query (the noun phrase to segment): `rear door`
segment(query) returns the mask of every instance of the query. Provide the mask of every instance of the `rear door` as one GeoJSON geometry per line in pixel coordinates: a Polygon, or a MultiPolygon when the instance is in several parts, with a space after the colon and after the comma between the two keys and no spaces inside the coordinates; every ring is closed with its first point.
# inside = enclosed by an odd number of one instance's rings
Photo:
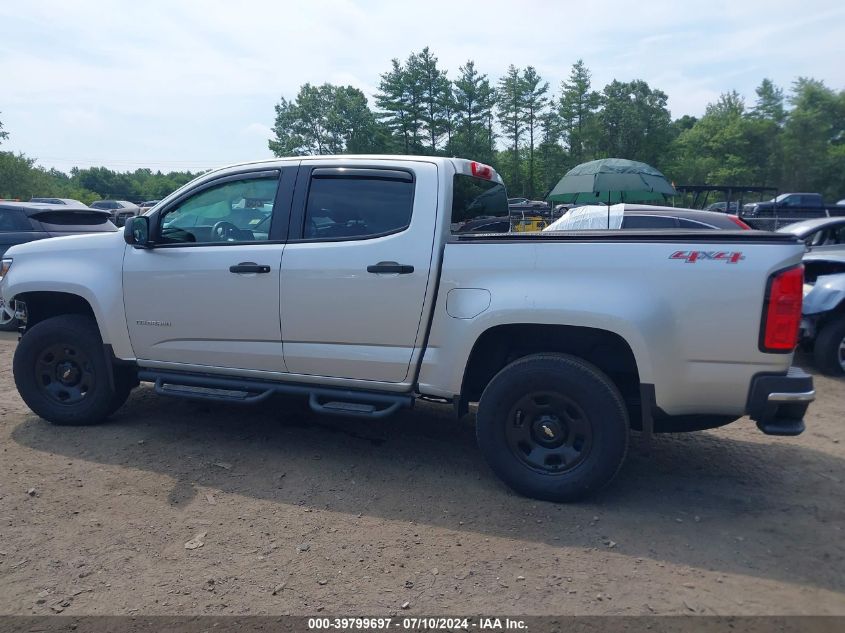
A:
{"type": "Polygon", "coordinates": [[[367,162],[327,160],[303,163],[299,171],[288,242],[282,263],[281,282],[281,317],[285,362],[289,373],[395,383],[405,382],[414,353],[422,343],[421,318],[429,282],[435,236],[438,183],[437,166],[431,163],[382,161],[367,162]]]}

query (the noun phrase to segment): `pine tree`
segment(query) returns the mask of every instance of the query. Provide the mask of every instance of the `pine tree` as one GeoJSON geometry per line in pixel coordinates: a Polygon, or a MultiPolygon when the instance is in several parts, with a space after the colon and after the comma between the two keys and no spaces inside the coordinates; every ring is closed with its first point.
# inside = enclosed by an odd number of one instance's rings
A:
{"type": "Polygon", "coordinates": [[[599,93],[591,90],[591,75],[581,58],[573,66],[568,81],[562,82],[559,108],[562,130],[566,140],[570,155],[576,163],[586,160],[589,151],[588,144],[594,132],[590,129],[600,102],[599,93]]]}
{"type": "Polygon", "coordinates": [[[512,191],[523,191],[520,174],[521,169],[520,152],[520,146],[525,132],[524,119],[524,84],[519,71],[514,65],[510,65],[505,76],[500,78],[497,93],[498,118],[503,135],[508,141],[511,154],[511,161],[508,185],[512,191]]]}
{"type": "Polygon", "coordinates": [[[451,105],[450,101],[451,91],[451,85],[444,71],[439,70],[437,66],[437,58],[431,53],[430,48],[426,47],[416,56],[413,64],[409,62],[409,67],[413,67],[413,78],[420,82],[421,118],[427,137],[430,153],[436,154],[442,137],[449,133],[451,105]]]}
{"type": "Polygon", "coordinates": [[[779,125],[783,125],[786,117],[786,113],[784,107],[784,94],[782,89],[777,86],[768,78],[764,78],[759,86],[756,88],[757,100],[751,113],[753,117],[771,121],[779,125]]]}
{"type": "Polygon", "coordinates": [[[391,62],[392,66],[390,71],[381,75],[379,91],[375,96],[376,105],[380,110],[378,116],[385,124],[392,134],[400,139],[403,153],[407,154],[411,153],[413,132],[412,127],[412,115],[407,99],[405,69],[395,57],[391,62]]]}
{"type": "Polygon", "coordinates": [[[541,77],[537,73],[534,67],[528,66],[523,73],[521,81],[522,85],[522,110],[525,127],[528,137],[528,164],[527,195],[533,198],[535,194],[535,137],[540,129],[544,112],[548,102],[547,94],[549,86],[548,82],[543,82],[541,77]]]}
{"type": "Polygon", "coordinates": [[[476,70],[474,62],[471,60],[459,68],[459,75],[453,86],[453,98],[455,113],[455,136],[453,148],[455,155],[486,161],[492,160],[492,147],[493,141],[489,138],[495,102],[495,92],[486,76],[481,74],[476,70]]]}

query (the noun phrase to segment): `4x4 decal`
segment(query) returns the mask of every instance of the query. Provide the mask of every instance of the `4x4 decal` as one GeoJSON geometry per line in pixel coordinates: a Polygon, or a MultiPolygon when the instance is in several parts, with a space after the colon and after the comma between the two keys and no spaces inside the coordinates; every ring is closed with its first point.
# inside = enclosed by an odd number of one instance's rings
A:
{"type": "Polygon", "coordinates": [[[669,259],[679,259],[683,260],[687,263],[695,263],[701,260],[712,260],[723,261],[730,264],[735,264],[745,258],[742,252],[710,251],[676,251],[669,256],[669,259]]]}

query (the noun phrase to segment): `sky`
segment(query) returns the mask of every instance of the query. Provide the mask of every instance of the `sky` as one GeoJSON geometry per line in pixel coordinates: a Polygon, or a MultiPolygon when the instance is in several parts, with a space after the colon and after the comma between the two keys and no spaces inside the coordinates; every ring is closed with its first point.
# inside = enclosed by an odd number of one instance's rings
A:
{"type": "Polygon", "coordinates": [[[787,89],[797,76],[812,76],[839,90],[845,88],[845,2],[810,0],[567,1],[427,0],[312,0],[305,2],[258,0],[99,0],[0,0],[0,121],[10,136],[0,149],[25,153],[46,167],[62,169],[100,165],[123,171],[143,167],[164,170],[197,170],[272,156],[267,146],[278,98],[293,99],[302,83],[334,83],[358,87],[371,99],[392,58],[402,59],[428,45],[452,78],[469,58],[495,82],[511,63],[521,68],[532,64],[556,92],[579,57],[593,73],[593,87],[600,90],[608,81],[642,79],[667,93],[672,116],[698,115],[723,92],[736,89],[753,104],[755,88],[765,76],[787,89]]]}

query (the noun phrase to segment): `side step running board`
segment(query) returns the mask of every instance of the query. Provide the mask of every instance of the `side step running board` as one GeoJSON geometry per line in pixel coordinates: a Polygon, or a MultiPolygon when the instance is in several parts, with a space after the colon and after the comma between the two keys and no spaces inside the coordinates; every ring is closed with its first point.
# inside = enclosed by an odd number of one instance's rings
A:
{"type": "Polygon", "coordinates": [[[251,393],[247,391],[175,384],[166,382],[161,378],[157,378],[154,386],[156,393],[160,395],[207,400],[247,403],[258,403],[273,394],[271,389],[256,393],[251,393]]]}
{"type": "Polygon", "coordinates": [[[210,401],[251,404],[265,400],[275,393],[308,396],[310,408],[317,413],[367,418],[381,418],[389,416],[401,408],[410,408],[415,400],[411,395],[380,392],[357,391],[251,379],[233,378],[202,374],[192,374],[142,369],[138,374],[139,380],[154,383],[155,392],[160,395],[210,401]]]}
{"type": "Polygon", "coordinates": [[[394,402],[379,410],[376,405],[363,403],[338,401],[330,401],[322,404],[315,393],[311,393],[309,399],[309,405],[312,410],[318,413],[333,415],[337,415],[359,417],[382,418],[391,415],[404,405],[402,402],[394,402]]]}

